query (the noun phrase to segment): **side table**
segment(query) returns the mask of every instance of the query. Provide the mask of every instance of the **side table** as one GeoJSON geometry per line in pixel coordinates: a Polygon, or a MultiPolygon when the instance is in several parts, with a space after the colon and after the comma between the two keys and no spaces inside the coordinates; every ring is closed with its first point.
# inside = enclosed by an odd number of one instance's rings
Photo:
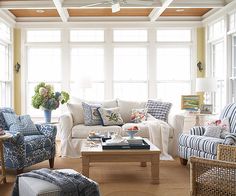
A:
{"type": "Polygon", "coordinates": [[[0,135],[0,157],[1,161],[2,175],[0,177],[0,182],[3,181],[1,182],[6,183],[6,175],[5,162],[4,157],[3,146],[3,142],[8,139],[12,137],[13,136],[9,133],[5,133],[4,135],[0,135]]]}

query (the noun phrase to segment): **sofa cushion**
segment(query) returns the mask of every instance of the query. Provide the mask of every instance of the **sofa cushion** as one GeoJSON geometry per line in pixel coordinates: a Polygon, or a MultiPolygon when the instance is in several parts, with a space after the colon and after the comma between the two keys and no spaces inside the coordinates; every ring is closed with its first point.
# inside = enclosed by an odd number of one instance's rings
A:
{"type": "Polygon", "coordinates": [[[120,109],[121,116],[123,120],[125,123],[130,122],[130,117],[132,113],[132,110],[135,109],[144,109],[146,105],[146,102],[136,102],[132,101],[118,100],[118,106],[120,109]]]}
{"type": "Polygon", "coordinates": [[[83,102],[82,101],[82,105],[84,113],[84,119],[85,125],[91,126],[92,125],[100,125],[102,124],[102,120],[100,115],[98,111],[98,108],[102,106],[99,104],[91,104],[83,102]]]}
{"type": "Polygon", "coordinates": [[[119,126],[103,126],[99,125],[95,126],[87,126],[83,124],[81,124],[74,126],[72,129],[72,138],[77,138],[84,139],[88,137],[89,133],[93,131],[94,132],[103,134],[107,134],[108,131],[118,133],[120,133],[122,128],[119,126]]]}
{"type": "Polygon", "coordinates": [[[73,125],[82,124],[84,123],[84,113],[82,105],[82,103],[73,104],[71,103],[67,103],[67,107],[72,116],[73,120],[73,125]]]}
{"type": "Polygon", "coordinates": [[[123,125],[123,120],[120,114],[119,109],[118,107],[114,108],[104,108],[100,107],[99,109],[98,107],[98,110],[102,120],[102,124],[105,126],[118,125],[123,125]]]}
{"type": "Polygon", "coordinates": [[[24,135],[39,135],[41,134],[36,127],[31,119],[29,115],[25,115],[17,116],[16,114],[8,113],[3,113],[4,118],[9,128],[9,131],[14,132],[20,132],[24,135]]]}
{"type": "Polygon", "coordinates": [[[30,136],[25,136],[24,139],[26,147],[26,153],[28,153],[32,151],[34,151],[38,149],[42,149],[47,147],[51,147],[53,146],[52,143],[51,139],[47,137],[44,135],[32,135],[30,136]]]}
{"type": "Polygon", "coordinates": [[[4,129],[4,130],[8,130],[9,128],[7,125],[7,124],[3,115],[3,113],[9,113],[14,114],[16,113],[12,110],[14,109],[3,107],[5,108],[0,108],[0,127],[4,129]]]}
{"type": "Polygon", "coordinates": [[[148,113],[155,117],[157,119],[162,120],[166,122],[168,121],[168,117],[172,104],[167,102],[164,102],[152,100],[148,100],[147,105],[147,107],[148,113]]]}

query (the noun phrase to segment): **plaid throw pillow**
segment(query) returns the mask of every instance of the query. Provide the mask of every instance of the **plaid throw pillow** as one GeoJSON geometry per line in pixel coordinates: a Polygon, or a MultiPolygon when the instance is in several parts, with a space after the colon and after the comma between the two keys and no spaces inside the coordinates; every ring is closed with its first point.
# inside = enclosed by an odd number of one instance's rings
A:
{"type": "Polygon", "coordinates": [[[168,118],[168,115],[171,108],[172,104],[168,102],[164,102],[151,100],[148,100],[147,105],[147,107],[146,105],[149,114],[150,114],[157,119],[162,120],[166,122],[167,122],[168,118]]]}

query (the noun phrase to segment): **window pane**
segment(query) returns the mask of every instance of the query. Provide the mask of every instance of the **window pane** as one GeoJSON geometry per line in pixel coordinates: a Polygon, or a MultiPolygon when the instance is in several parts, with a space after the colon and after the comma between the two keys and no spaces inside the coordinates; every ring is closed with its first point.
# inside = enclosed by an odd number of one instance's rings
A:
{"type": "Polygon", "coordinates": [[[0,44],[0,80],[1,80],[5,81],[10,79],[10,74],[9,61],[8,61],[9,59],[8,46],[5,46],[0,44]]]}
{"type": "Polygon", "coordinates": [[[210,26],[210,31],[209,35],[210,39],[215,39],[220,37],[223,36],[224,28],[224,20],[221,20],[211,25],[210,26]]]}
{"type": "MultiPolygon", "coordinates": [[[[38,83],[28,83],[27,94],[27,114],[28,114],[34,117],[43,117],[44,115],[44,114],[43,110],[39,109],[37,109],[33,108],[32,103],[31,105],[32,96],[35,94],[34,91],[35,86],[38,85],[39,81],[38,83]]],[[[53,86],[55,91],[61,91],[61,85],[58,83],[51,83],[47,82],[47,84],[49,84],[53,86]]],[[[53,109],[52,115],[53,117],[58,116],[59,116],[61,112],[60,113],[60,109],[61,105],[58,109],[54,110],[53,109]]]]}
{"type": "Polygon", "coordinates": [[[99,48],[95,47],[97,48],[72,48],[71,53],[71,81],[77,81],[85,76],[91,77],[90,78],[94,81],[103,81],[104,79],[104,50],[103,48],[99,48]]]}
{"type": "Polygon", "coordinates": [[[174,41],[178,42],[183,41],[191,41],[191,30],[157,30],[157,35],[156,33],[157,39],[157,41],[170,42],[174,42],[174,41]]]}
{"type": "Polygon", "coordinates": [[[70,33],[70,41],[75,42],[104,42],[104,30],[71,30],[70,33]]]}
{"type": "Polygon", "coordinates": [[[61,80],[61,49],[59,48],[33,48],[33,47],[28,49],[28,80],[31,81],[59,81],[61,80]]]}
{"type": "Polygon", "coordinates": [[[236,35],[231,38],[233,38],[232,53],[233,57],[232,58],[233,62],[232,60],[232,77],[236,77],[236,35]]]}
{"type": "Polygon", "coordinates": [[[10,36],[11,38],[10,33],[10,29],[5,23],[1,22],[0,23],[0,39],[5,40],[10,40],[10,36]]]}
{"type": "Polygon", "coordinates": [[[114,51],[114,79],[117,80],[147,80],[147,49],[145,48],[115,48],[114,51]]]}
{"type": "Polygon", "coordinates": [[[183,48],[176,48],[170,47],[172,48],[158,48],[157,51],[157,80],[190,80],[190,78],[191,50],[189,47],[183,48]]]}
{"type": "Polygon", "coordinates": [[[81,89],[78,84],[74,83],[71,83],[70,89],[71,89],[70,93],[71,97],[76,97],[87,100],[96,101],[100,101],[104,100],[104,83],[94,83],[92,84],[92,88],[81,89]]]}
{"type": "Polygon", "coordinates": [[[11,107],[12,105],[12,98],[11,100],[12,95],[11,88],[12,90],[11,82],[0,82],[0,107],[11,107]]]}
{"type": "Polygon", "coordinates": [[[148,97],[147,92],[147,84],[145,83],[114,83],[114,98],[116,98],[128,100],[142,101],[147,100],[148,97]]]}
{"type": "Polygon", "coordinates": [[[190,83],[181,83],[171,82],[169,83],[158,83],[157,86],[157,99],[161,99],[163,101],[171,102],[173,105],[173,109],[179,110],[181,105],[181,95],[187,95],[191,93],[191,87],[190,83]]]}
{"type": "Polygon", "coordinates": [[[231,14],[229,17],[229,30],[233,30],[235,27],[235,20],[236,14],[231,14]]]}
{"type": "Polygon", "coordinates": [[[61,40],[61,31],[59,30],[28,30],[27,33],[27,42],[60,42],[61,40]]]}
{"type": "Polygon", "coordinates": [[[146,42],[147,40],[147,30],[114,30],[113,33],[113,41],[118,42],[146,42]]]}

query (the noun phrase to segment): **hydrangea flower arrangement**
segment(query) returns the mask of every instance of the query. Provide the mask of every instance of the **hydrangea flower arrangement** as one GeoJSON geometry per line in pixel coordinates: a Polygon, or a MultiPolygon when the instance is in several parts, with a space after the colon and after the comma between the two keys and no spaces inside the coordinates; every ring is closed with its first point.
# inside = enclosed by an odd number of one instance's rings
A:
{"type": "Polygon", "coordinates": [[[60,104],[62,104],[66,103],[69,99],[69,95],[68,93],[64,91],[58,92],[54,92],[53,86],[51,85],[45,84],[43,81],[36,86],[34,90],[35,92],[34,96],[32,98],[32,104],[34,108],[38,109],[40,108],[46,110],[54,110],[58,108],[60,104]]]}

